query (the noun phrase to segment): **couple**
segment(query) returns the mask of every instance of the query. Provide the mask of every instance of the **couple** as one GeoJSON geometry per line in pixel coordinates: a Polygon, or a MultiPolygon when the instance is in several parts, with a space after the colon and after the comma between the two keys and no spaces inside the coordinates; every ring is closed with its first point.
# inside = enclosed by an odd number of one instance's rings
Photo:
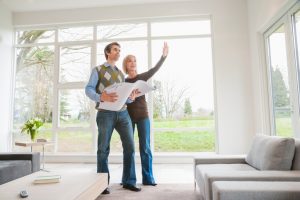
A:
{"type": "MultiPolygon", "coordinates": [[[[120,49],[121,47],[116,41],[107,45],[104,50],[106,61],[105,63],[93,69],[88,83],[85,89],[86,95],[92,100],[96,102],[96,109],[98,110],[96,120],[98,128],[97,173],[108,173],[108,183],[109,179],[108,158],[110,150],[110,141],[114,128],[119,134],[122,142],[123,150],[123,171],[122,182],[123,188],[137,192],[142,190],[136,186],[135,159],[134,140],[134,134],[135,125],[137,126],[139,139],[139,145],[142,167],[143,184],[155,186],[156,184],[153,177],[152,166],[152,156],[150,146],[150,124],[145,97],[145,95],[136,98],[137,92],[139,91],[133,91],[127,100],[126,104],[118,111],[112,111],[100,109],[97,107],[103,102],[112,102],[116,101],[118,97],[116,93],[107,93],[103,90],[114,83],[127,82],[134,82],[138,80],[142,80],[146,81],[152,77],[160,68],[168,54],[168,47],[166,43],[164,43],[163,54],[156,66],[148,71],[141,74],[137,74],[136,58],[132,55],[126,56],[123,61],[123,70],[128,75],[126,79],[121,71],[115,65],[120,56],[120,49]]],[[[102,194],[109,194],[110,192],[107,187],[102,194]]]]}

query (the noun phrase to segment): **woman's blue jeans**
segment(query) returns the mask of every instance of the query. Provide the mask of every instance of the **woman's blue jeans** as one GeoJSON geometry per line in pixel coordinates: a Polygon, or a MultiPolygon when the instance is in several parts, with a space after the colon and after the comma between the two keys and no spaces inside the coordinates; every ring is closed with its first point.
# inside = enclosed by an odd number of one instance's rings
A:
{"type": "Polygon", "coordinates": [[[135,125],[137,126],[139,141],[139,145],[140,155],[142,167],[142,175],[143,181],[142,179],[143,184],[151,184],[155,183],[154,176],[153,178],[152,161],[152,155],[150,145],[150,122],[149,118],[144,118],[146,119],[140,120],[137,122],[132,122],[133,131],[134,133],[135,125]]]}
{"type": "Polygon", "coordinates": [[[104,110],[102,111],[98,111],[96,120],[98,128],[98,139],[97,162],[97,172],[99,173],[103,172],[104,173],[108,173],[109,178],[108,159],[110,148],[110,143],[112,134],[114,129],[119,133],[122,142],[123,150],[123,175],[122,179],[124,184],[131,185],[136,185],[135,161],[134,159],[135,155],[134,144],[133,132],[132,123],[129,115],[127,110],[118,112],[114,111],[108,111],[104,110]]]}

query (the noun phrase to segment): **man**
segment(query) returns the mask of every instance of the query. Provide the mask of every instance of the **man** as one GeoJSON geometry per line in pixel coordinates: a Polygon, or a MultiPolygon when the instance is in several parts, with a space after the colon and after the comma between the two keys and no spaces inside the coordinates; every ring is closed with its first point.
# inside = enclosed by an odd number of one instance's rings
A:
{"type": "MultiPolygon", "coordinates": [[[[92,100],[96,102],[96,109],[98,109],[96,121],[98,128],[98,139],[97,162],[97,173],[107,173],[110,178],[108,166],[108,158],[110,150],[110,142],[113,130],[116,129],[120,136],[124,150],[123,151],[123,176],[122,180],[123,188],[138,192],[142,190],[136,186],[136,181],[134,153],[134,144],[132,124],[127,110],[127,106],[125,105],[118,111],[112,111],[99,109],[100,102],[112,102],[116,101],[118,97],[116,93],[106,93],[105,88],[115,83],[124,82],[124,74],[114,65],[120,56],[120,44],[114,42],[107,45],[104,50],[106,61],[105,63],[93,69],[88,83],[85,89],[86,95],[92,100]]],[[[133,92],[127,102],[128,104],[134,100],[136,94],[133,92]]],[[[109,194],[110,192],[108,188],[102,194],[109,194]]]]}

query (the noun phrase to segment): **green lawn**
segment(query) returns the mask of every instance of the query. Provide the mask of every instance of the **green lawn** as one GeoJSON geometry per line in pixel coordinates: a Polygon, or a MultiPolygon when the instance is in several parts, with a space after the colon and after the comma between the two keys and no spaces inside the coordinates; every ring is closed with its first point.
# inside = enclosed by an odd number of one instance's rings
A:
{"type": "Polygon", "coordinates": [[[207,131],[203,131],[181,132],[159,132],[155,133],[154,138],[154,145],[155,151],[162,152],[199,152],[201,151],[206,152],[210,152],[215,150],[215,135],[213,130],[209,130],[207,131]]]}
{"type": "MultiPolygon", "coordinates": [[[[155,120],[153,125],[154,129],[154,148],[156,152],[193,152],[208,151],[210,152],[215,150],[215,140],[214,123],[213,119],[205,118],[199,118],[197,119],[171,120],[155,120]],[[187,128],[198,128],[204,130],[190,130],[187,128]],[[169,129],[167,131],[159,130],[163,128],[169,129]],[[187,130],[181,130],[185,128],[187,130]]],[[[114,133],[112,137],[111,146],[112,152],[118,152],[122,151],[122,146],[119,137],[118,133],[114,133]]],[[[138,137],[136,132],[135,135],[136,150],[138,151],[138,137]]]]}
{"type": "Polygon", "coordinates": [[[287,137],[291,137],[293,136],[292,129],[291,119],[288,117],[283,117],[279,118],[276,118],[276,131],[277,135],[287,137]]]}

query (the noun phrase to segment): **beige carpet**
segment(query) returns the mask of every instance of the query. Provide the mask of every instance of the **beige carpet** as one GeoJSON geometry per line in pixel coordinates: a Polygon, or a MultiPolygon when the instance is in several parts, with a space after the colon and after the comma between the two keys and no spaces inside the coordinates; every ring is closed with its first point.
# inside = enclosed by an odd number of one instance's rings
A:
{"type": "Polygon", "coordinates": [[[110,189],[111,193],[107,195],[101,195],[96,199],[99,200],[199,200],[200,198],[199,191],[194,191],[194,187],[193,184],[159,184],[156,186],[142,186],[142,191],[140,192],[134,192],[123,189],[119,184],[112,184],[111,186],[110,184],[110,189]]]}

